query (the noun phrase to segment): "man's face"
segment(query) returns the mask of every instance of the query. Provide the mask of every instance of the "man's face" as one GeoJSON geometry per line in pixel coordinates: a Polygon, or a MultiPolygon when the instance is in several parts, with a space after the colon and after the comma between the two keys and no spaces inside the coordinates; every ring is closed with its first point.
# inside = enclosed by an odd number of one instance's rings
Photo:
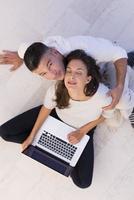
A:
{"type": "Polygon", "coordinates": [[[34,71],[33,69],[33,73],[35,73],[49,80],[62,80],[64,78],[65,70],[64,64],[63,61],[63,57],[57,50],[53,49],[49,49],[48,52],[45,53],[41,59],[41,60],[38,66],[34,71]]]}

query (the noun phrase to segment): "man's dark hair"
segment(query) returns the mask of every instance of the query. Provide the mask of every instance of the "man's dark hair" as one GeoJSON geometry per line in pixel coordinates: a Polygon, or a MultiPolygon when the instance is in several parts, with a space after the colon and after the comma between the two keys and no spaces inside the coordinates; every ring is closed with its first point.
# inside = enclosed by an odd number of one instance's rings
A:
{"type": "MultiPolygon", "coordinates": [[[[99,86],[99,84],[101,81],[101,75],[99,71],[99,67],[96,65],[96,61],[91,57],[88,55],[82,50],[78,49],[73,51],[69,54],[67,56],[65,59],[66,66],[68,65],[71,60],[77,59],[82,61],[85,65],[87,69],[87,75],[90,76],[91,76],[91,81],[85,85],[84,92],[85,95],[88,96],[93,96],[96,92],[99,86]]],[[[61,109],[65,108],[69,106],[69,100],[70,98],[66,86],[65,88],[64,80],[62,81],[57,82],[56,89],[56,93],[55,91],[56,97],[56,99],[55,100],[57,104],[57,107],[61,109]]]]}
{"type": "Polygon", "coordinates": [[[24,62],[26,66],[27,66],[30,71],[31,71],[35,70],[38,66],[43,55],[48,51],[49,47],[48,47],[42,43],[40,42],[36,42],[34,43],[28,47],[24,55],[24,62]]]}

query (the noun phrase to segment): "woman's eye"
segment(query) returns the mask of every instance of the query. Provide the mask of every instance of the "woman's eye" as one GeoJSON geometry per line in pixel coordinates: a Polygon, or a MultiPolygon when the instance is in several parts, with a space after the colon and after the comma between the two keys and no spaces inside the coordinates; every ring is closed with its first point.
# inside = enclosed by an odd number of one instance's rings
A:
{"type": "Polygon", "coordinates": [[[66,73],[71,73],[71,71],[66,71],[66,73]]]}
{"type": "Polygon", "coordinates": [[[75,74],[81,75],[82,73],[83,72],[78,72],[75,74]]]}

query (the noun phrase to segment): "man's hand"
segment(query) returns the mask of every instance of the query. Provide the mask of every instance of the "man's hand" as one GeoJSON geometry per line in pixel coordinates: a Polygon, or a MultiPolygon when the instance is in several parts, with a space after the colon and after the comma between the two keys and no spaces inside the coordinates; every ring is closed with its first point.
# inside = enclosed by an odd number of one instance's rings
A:
{"type": "Polygon", "coordinates": [[[10,71],[13,71],[17,69],[22,65],[23,61],[24,60],[20,58],[17,52],[10,51],[4,50],[2,55],[1,53],[0,56],[0,64],[11,64],[12,66],[10,69],[10,71]]]}
{"type": "Polygon", "coordinates": [[[34,139],[34,137],[30,135],[29,135],[27,139],[21,144],[22,146],[22,151],[24,151],[31,143],[32,145],[32,143],[34,139]]]}
{"type": "Polygon", "coordinates": [[[112,97],[112,101],[111,104],[105,107],[102,108],[105,110],[112,109],[116,108],[115,107],[118,103],[121,97],[123,90],[123,86],[118,86],[110,90],[107,94],[107,95],[112,97]]]}
{"type": "Polygon", "coordinates": [[[69,141],[71,144],[75,144],[79,142],[80,142],[80,141],[83,137],[84,135],[82,131],[78,130],[77,130],[75,131],[74,131],[68,134],[68,136],[67,136],[69,141]]]}

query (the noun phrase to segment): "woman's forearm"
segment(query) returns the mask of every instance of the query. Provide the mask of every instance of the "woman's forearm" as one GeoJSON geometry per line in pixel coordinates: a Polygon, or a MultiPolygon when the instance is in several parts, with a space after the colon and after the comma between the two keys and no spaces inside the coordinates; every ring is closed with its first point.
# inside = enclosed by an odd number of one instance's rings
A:
{"type": "Polygon", "coordinates": [[[105,118],[101,115],[98,119],[90,122],[86,124],[79,129],[83,134],[83,135],[87,134],[90,130],[105,120],[105,118]]]}
{"type": "Polygon", "coordinates": [[[51,113],[51,109],[48,109],[45,107],[43,105],[39,113],[36,121],[30,134],[30,136],[34,137],[36,134],[38,130],[39,130],[43,123],[49,115],[51,113]]]}

